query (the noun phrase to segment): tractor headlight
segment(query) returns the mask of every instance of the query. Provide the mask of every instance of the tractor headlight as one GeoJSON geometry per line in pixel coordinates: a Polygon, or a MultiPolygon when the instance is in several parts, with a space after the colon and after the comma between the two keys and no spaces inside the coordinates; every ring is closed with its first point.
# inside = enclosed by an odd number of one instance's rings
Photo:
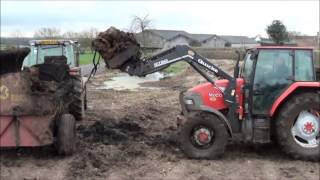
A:
{"type": "Polygon", "coordinates": [[[189,105],[193,105],[194,103],[192,99],[186,99],[185,101],[184,99],[185,104],[189,105]]]}

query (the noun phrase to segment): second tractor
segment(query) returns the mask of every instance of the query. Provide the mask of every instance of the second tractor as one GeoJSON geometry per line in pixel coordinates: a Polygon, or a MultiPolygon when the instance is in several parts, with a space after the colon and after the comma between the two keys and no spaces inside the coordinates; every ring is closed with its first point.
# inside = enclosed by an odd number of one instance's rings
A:
{"type": "Polygon", "coordinates": [[[178,45],[146,59],[138,60],[130,58],[131,50],[126,50],[106,62],[109,67],[122,69],[132,75],[143,76],[166,68],[172,64],[181,61],[187,62],[201,75],[209,82],[201,84],[181,93],[180,100],[183,116],[178,117],[179,137],[183,150],[190,158],[202,158],[213,159],[222,155],[229,140],[237,140],[259,144],[270,143],[272,139],[278,143],[283,151],[295,158],[307,160],[320,160],[320,83],[316,79],[312,48],[279,46],[271,47],[258,47],[247,51],[241,69],[239,64],[240,58],[240,52],[232,76],[228,74],[186,45],[178,45]],[[212,75],[216,76],[220,79],[215,81],[212,75]],[[120,68],[118,64],[122,64],[120,68]]]}

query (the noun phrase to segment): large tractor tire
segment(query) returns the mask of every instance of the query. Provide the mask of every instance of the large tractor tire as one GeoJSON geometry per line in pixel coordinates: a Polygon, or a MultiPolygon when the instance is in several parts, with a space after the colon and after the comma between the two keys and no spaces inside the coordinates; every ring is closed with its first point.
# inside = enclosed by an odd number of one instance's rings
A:
{"type": "Polygon", "coordinates": [[[288,100],[280,110],[277,116],[275,124],[276,130],[277,141],[285,153],[286,153],[297,159],[316,161],[320,159],[320,98],[319,94],[315,93],[303,93],[294,96],[288,100]]]}
{"type": "Polygon", "coordinates": [[[86,89],[82,84],[82,78],[79,74],[79,76],[73,76],[73,93],[72,91],[74,101],[70,104],[70,113],[74,116],[77,121],[81,121],[84,117],[85,115],[85,111],[87,107],[86,90],[86,89]]]}
{"type": "Polygon", "coordinates": [[[202,159],[216,159],[221,157],[224,152],[226,146],[228,142],[229,135],[225,126],[223,122],[214,115],[209,113],[203,112],[193,112],[188,115],[186,122],[180,127],[179,137],[182,149],[187,156],[191,158],[202,159]]]}
{"type": "Polygon", "coordinates": [[[57,142],[56,147],[59,155],[71,155],[75,150],[76,130],[75,123],[75,119],[73,115],[69,114],[63,114],[60,120],[58,121],[57,126],[57,142]]]}

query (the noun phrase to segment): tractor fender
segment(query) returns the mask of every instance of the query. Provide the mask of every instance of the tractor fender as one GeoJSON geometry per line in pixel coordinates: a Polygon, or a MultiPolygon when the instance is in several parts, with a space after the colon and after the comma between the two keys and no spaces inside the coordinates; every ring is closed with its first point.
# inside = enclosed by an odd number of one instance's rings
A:
{"type": "Polygon", "coordinates": [[[271,117],[272,117],[278,108],[291,94],[295,92],[296,89],[301,88],[315,88],[319,90],[320,86],[320,82],[296,82],[292,84],[274,101],[274,102],[270,110],[269,115],[271,117]]]}
{"type": "Polygon", "coordinates": [[[216,115],[225,125],[230,136],[232,137],[232,130],[231,125],[229,121],[225,116],[224,114],[223,114],[218,110],[211,107],[207,106],[203,104],[200,96],[196,93],[185,92],[181,92],[179,98],[183,114],[187,117],[188,113],[190,113],[196,111],[203,111],[216,115]],[[189,105],[185,104],[185,100],[187,99],[191,100],[195,103],[191,105],[189,105]]]}
{"type": "Polygon", "coordinates": [[[230,122],[228,121],[224,114],[223,114],[218,110],[211,108],[207,106],[202,105],[201,107],[200,105],[200,110],[207,112],[208,112],[217,116],[225,125],[227,129],[230,136],[232,137],[232,130],[230,122]]]}

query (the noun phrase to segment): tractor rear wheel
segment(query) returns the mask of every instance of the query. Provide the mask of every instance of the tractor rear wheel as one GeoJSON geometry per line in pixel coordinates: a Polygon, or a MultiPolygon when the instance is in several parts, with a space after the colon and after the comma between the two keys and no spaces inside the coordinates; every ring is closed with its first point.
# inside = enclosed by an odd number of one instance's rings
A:
{"type": "Polygon", "coordinates": [[[85,88],[82,84],[82,79],[81,75],[77,75],[79,76],[73,76],[73,100],[74,100],[70,105],[70,113],[74,115],[75,119],[78,121],[82,120],[84,117],[85,111],[87,106],[86,95],[86,89],[82,89],[85,88]]]}
{"type": "Polygon", "coordinates": [[[201,159],[215,159],[221,157],[224,152],[226,146],[228,141],[229,136],[226,128],[222,121],[212,114],[204,112],[195,112],[189,114],[186,122],[181,126],[179,138],[181,143],[182,149],[188,157],[192,158],[201,159]]]}
{"type": "Polygon", "coordinates": [[[276,128],[277,142],[286,153],[297,159],[317,161],[320,157],[320,98],[319,94],[315,93],[303,93],[294,96],[287,101],[281,109],[277,117],[275,126],[276,128]]]}
{"type": "Polygon", "coordinates": [[[57,148],[58,154],[63,155],[71,155],[75,150],[75,138],[76,140],[75,120],[74,116],[70,114],[63,114],[57,124],[57,148]]]}

